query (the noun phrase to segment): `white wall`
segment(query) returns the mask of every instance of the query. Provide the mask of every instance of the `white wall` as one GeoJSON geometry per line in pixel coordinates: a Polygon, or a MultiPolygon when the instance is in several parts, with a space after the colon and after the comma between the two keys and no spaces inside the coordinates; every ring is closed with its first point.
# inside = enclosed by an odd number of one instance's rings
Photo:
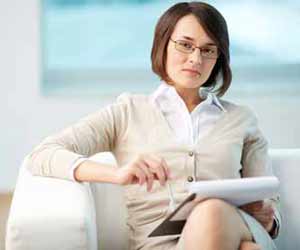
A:
{"type": "MultiPolygon", "coordinates": [[[[2,118],[0,124],[1,131],[0,142],[0,191],[13,191],[20,164],[23,158],[43,137],[61,129],[75,121],[82,116],[96,110],[101,106],[108,104],[113,99],[100,97],[99,99],[53,98],[42,97],[39,90],[41,74],[40,56],[40,25],[39,20],[40,16],[39,1],[35,0],[19,1],[0,1],[0,82],[1,86],[0,99],[0,109],[2,118]]],[[[287,99],[278,96],[266,99],[261,93],[257,99],[254,94],[241,98],[231,96],[233,100],[247,104],[257,111],[262,129],[270,142],[271,147],[300,147],[300,134],[298,130],[300,126],[298,107],[300,107],[300,98],[287,99]]]]}
{"type": "Polygon", "coordinates": [[[40,22],[39,24],[40,12],[39,5],[40,1],[36,0],[18,1],[0,1],[0,82],[1,86],[0,99],[0,109],[2,117],[0,124],[1,137],[0,146],[0,192],[11,191],[14,189],[16,179],[19,167],[24,157],[31,149],[35,145],[44,137],[49,134],[54,132],[75,121],[80,117],[108,103],[109,99],[103,101],[97,100],[92,101],[71,99],[66,100],[41,97],[39,88],[41,76],[40,31],[40,22]]]}

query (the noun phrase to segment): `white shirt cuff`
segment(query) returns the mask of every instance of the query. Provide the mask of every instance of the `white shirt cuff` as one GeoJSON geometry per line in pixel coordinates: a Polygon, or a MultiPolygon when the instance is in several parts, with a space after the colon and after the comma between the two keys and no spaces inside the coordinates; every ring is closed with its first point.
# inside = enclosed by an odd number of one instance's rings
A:
{"type": "Polygon", "coordinates": [[[77,159],[71,164],[70,169],[70,178],[74,181],[78,181],[75,178],[74,173],[76,169],[80,164],[88,159],[87,157],[81,157],[77,159]]]}

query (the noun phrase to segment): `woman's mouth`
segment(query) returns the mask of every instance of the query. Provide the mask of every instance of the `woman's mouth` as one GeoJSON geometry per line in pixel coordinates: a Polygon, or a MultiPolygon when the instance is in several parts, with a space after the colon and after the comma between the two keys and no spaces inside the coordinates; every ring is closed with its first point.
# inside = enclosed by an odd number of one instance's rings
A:
{"type": "Polygon", "coordinates": [[[197,76],[195,75],[199,75],[200,77],[201,73],[199,71],[191,69],[183,69],[182,71],[190,75],[197,76]]]}

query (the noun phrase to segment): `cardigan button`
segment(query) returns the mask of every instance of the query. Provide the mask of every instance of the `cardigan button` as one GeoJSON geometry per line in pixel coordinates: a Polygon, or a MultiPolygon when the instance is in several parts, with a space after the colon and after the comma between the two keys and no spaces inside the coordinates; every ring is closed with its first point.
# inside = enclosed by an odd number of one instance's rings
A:
{"type": "Polygon", "coordinates": [[[194,154],[193,150],[192,152],[191,150],[189,153],[189,156],[193,156],[194,154]]]}
{"type": "Polygon", "coordinates": [[[194,178],[192,176],[188,176],[187,179],[188,182],[193,182],[194,178]]]}

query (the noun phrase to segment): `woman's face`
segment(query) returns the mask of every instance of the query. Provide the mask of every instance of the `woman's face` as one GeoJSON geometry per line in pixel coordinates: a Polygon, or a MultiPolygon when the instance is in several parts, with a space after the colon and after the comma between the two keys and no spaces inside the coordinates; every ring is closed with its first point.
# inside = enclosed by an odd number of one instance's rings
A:
{"type": "MultiPolygon", "coordinates": [[[[215,64],[217,59],[206,58],[200,55],[200,49],[196,49],[190,54],[179,51],[175,48],[175,43],[170,40],[167,47],[166,70],[168,75],[172,82],[169,83],[176,87],[185,89],[186,88],[190,89],[197,88],[197,89],[207,81],[215,64]]],[[[215,44],[211,38],[207,34],[199,23],[194,15],[190,14],[183,17],[178,21],[171,36],[172,41],[182,40],[197,47],[204,47],[208,46],[215,47],[215,44]]]]}

